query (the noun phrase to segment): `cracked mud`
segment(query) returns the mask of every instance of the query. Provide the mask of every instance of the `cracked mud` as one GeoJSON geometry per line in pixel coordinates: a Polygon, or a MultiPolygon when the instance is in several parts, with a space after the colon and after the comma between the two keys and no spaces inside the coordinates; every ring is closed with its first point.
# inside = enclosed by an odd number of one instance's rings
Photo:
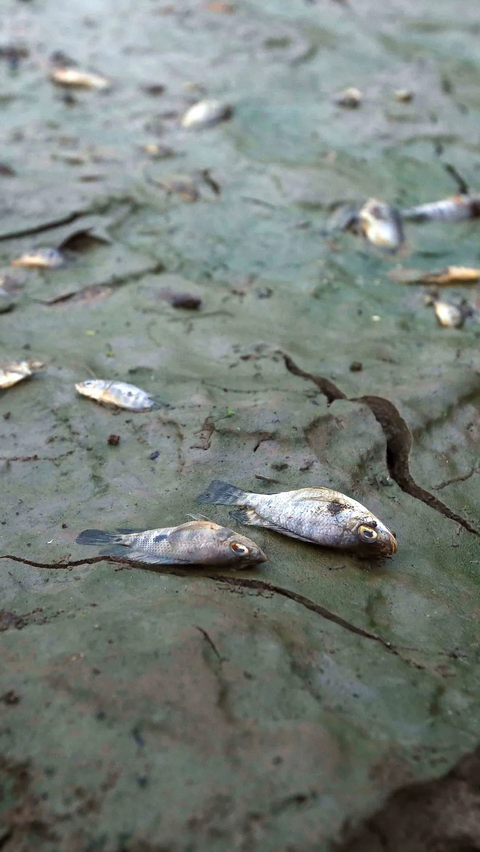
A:
{"type": "MultiPolygon", "coordinates": [[[[0,277],[11,310],[0,314],[0,347],[5,358],[41,359],[45,369],[0,396],[0,592],[0,847],[3,852],[292,852],[466,851],[480,847],[476,790],[480,736],[480,665],[478,660],[480,379],[477,323],[460,330],[439,329],[420,288],[399,287],[390,272],[478,265],[478,224],[407,226],[406,257],[377,255],[351,233],[324,238],[331,208],[375,196],[405,207],[453,194],[460,182],[478,191],[478,12],[471,0],[450,6],[405,0],[394,10],[376,0],[209,3],[92,2],[72,5],[11,3],[0,21],[1,137],[0,277]],[[85,527],[144,529],[183,522],[199,509],[194,499],[214,477],[266,492],[321,484],[345,492],[373,510],[399,537],[397,557],[379,566],[257,529],[254,536],[270,561],[240,576],[207,570],[153,570],[97,555],[86,558],[74,539],[85,527]],[[75,395],[74,383],[89,378],[117,378],[143,387],[164,407],[141,415],[107,409],[75,395]],[[49,56],[56,50],[112,81],[109,92],[63,91],[48,81],[49,56]],[[234,106],[230,120],[200,132],[182,131],[177,118],[200,96],[223,98],[234,106]],[[62,247],[68,262],[54,270],[13,269],[10,260],[38,246],[62,247]],[[354,84],[365,95],[358,110],[343,110],[332,103],[337,92],[354,84]],[[171,190],[187,177],[191,204],[171,190]],[[415,92],[409,104],[393,98],[399,87],[415,92]],[[176,309],[186,293],[198,311],[176,309]]],[[[231,524],[227,508],[211,506],[211,520],[231,524]]],[[[480,300],[479,284],[467,289],[472,306],[480,300]]]]}

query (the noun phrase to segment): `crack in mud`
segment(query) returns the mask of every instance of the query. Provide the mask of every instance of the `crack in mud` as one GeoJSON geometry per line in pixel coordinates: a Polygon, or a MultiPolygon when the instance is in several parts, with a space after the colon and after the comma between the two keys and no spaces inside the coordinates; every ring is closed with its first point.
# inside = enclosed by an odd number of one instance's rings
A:
{"type": "Polygon", "coordinates": [[[382,429],[386,440],[386,462],[390,476],[404,492],[421,501],[431,508],[460,525],[472,534],[479,536],[480,532],[461,516],[454,512],[434,495],[417,485],[409,470],[409,457],[413,440],[412,434],[407,424],[393,403],[382,397],[371,395],[349,398],[328,379],[308,373],[297,366],[288,354],[278,349],[284,360],[286,368],[292,374],[313,382],[327,398],[329,404],[338,399],[344,399],[366,405],[370,410],[382,429]]]}
{"type": "Polygon", "coordinates": [[[469,472],[465,474],[456,476],[446,480],[433,487],[437,490],[443,489],[449,485],[454,483],[467,481],[469,479],[476,473],[480,472],[480,463],[476,463],[469,472]]]}
{"type": "Polygon", "coordinates": [[[164,425],[171,425],[175,433],[177,444],[177,472],[181,473],[185,467],[186,461],[183,449],[185,437],[180,425],[175,419],[165,417],[159,413],[158,418],[159,422],[164,425]]]}
{"type": "MultiPolygon", "coordinates": [[[[225,575],[203,573],[198,576],[235,588],[241,588],[254,589],[280,595],[295,602],[325,619],[341,627],[351,633],[378,643],[388,651],[418,669],[424,669],[423,665],[405,657],[397,647],[379,635],[356,626],[347,620],[307,597],[301,594],[266,581],[252,578],[229,577],[225,575]]],[[[167,569],[160,566],[151,566],[141,563],[135,563],[130,559],[122,557],[103,555],[71,561],[66,559],[50,563],[38,562],[8,554],[0,557],[0,560],[9,560],[39,568],[52,570],[65,569],[70,569],[85,565],[97,564],[101,562],[111,562],[126,566],[131,569],[137,567],[159,574],[180,576],[181,577],[192,576],[184,570],[173,566],[167,569]]],[[[203,629],[197,628],[203,633],[203,629]]]]}
{"type": "Polygon", "coordinates": [[[73,449],[57,456],[48,457],[41,457],[36,454],[29,456],[9,456],[11,457],[4,456],[0,456],[0,461],[3,461],[9,464],[12,462],[19,462],[42,461],[49,461],[54,463],[59,460],[74,454],[76,450],[73,449]]]}

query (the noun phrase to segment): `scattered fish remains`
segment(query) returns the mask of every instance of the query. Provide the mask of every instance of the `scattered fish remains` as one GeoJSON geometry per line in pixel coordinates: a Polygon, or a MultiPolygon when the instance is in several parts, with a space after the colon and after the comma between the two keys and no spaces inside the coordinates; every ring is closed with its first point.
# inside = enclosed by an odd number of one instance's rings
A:
{"type": "Polygon", "coordinates": [[[233,109],[231,105],[222,102],[216,99],[204,99],[195,104],[186,111],[181,120],[181,126],[186,129],[201,129],[212,126],[226,120],[230,119],[233,114],[233,109]]]}
{"type": "Polygon", "coordinates": [[[245,568],[267,561],[265,554],[252,540],[229,529],[207,520],[195,520],[178,526],[131,533],[110,533],[97,530],[86,530],[77,537],[76,543],[86,545],[107,545],[107,554],[122,556],[132,561],[150,564],[177,565],[223,565],[235,568],[245,568]]]}
{"type": "Polygon", "coordinates": [[[394,97],[396,101],[406,103],[410,103],[414,98],[414,92],[410,90],[405,89],[395,90],[394,97]]]}
{"type": "Polygon", "coordinates": [[[115,406],[126,410],[137,411],[145,411],[150,410],[155,407],[155,403],[149,395],[143,390],[131,384],[119,381],[98,380],[94,379],[75,384],[75,388],[78,393],[91,399],[101,404],[115,406]]]}
{"type": "Polygon", "coordinates": [[[98,74],[87,72],[73,65],[71,66],[56,66],[51,69],[49,76],[53,83],[66,87],[83,88],[93,90],[106,90],[111,86],[110,81],[106,78],[98,74]]]}
{"type": "Polygon", "coordinates": [[[28,361],[12,362],[0,368],[0,389],[4,390],[9,388],[23,380],[31,377],[33,372],[41,368],[45,365],[39,361],[28,361]]]}
{"type": "Polygon", "coordinates": [[[462,221],[480,217],[480,197],[463,194],[459,194],[450,198],[403,209],[400,214],[404,220],[420,223],[435,221],[456,223],[462,221]]]}
{"type": "Polygon", "coordinates": [[[462,329],[467,318],[472,315],[472,309],[464,300],[459,303],[450,302],[445,300],[439,299],[436,294],[428,294],[425,300],[426,306],[433,306],[438,325],[444,328],[451,328],[462,329]]]}
{"type": "Polygon", "coordinates": [[[371,197],[360,209],[358,215],[359,227],[366,239],[374,246],[393,252],[397,251],[403,244],[405,240],[401,216],[396,208],[371,197]]]}
{"type": "Polygon", "coordinates": [[[27,252],[11,261],[11,266],[17,267],[34,268],[58,268],[62,266],[66,263],[66,258],[57,248],[40,248],[27,252]]]}
{"type": "Polygon", "coordinates": [[[442,269],[429,272],[413,269],[395,269],[388,273],[389,277],[402,283],[409,284],[433,284],[438,286],[461,285],[474,285],[480,282],[480,269],[460,266],[450,266],[442,269]]]}
{"type": "Polygon", "coordinates": [[[346,89],[335,96],[334,103],[339,106],[349,109],[354,109],[359,107],[362,101],[362,93],[356,88],[351,87],[346,89]]]}
{"type": "Polygon", "coordinates": [[[307,488],[268,495],[249,492],[215,479],[206,490],[196,500],[201,503],[232,505],[239,507],[231,515],[244,524],[264,527],[294,538],[328,547],[350,550],[362,556],[379,557],[389,557],[397,552],[398,546],[395,537],[380,520],[359,503],[339,492],[325,488],[307,488]]]}

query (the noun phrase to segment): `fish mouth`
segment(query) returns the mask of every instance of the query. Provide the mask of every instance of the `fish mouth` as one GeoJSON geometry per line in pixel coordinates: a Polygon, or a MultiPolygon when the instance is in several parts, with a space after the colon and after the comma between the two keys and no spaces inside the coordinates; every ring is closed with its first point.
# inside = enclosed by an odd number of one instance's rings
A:
{"type": "Polygon", "coordinates": [[[268,558],[265,553],[261,550],[260,549],[256,555],[255,561],[257,565],[258,564],[263,563],[268,561],[268,558]]]}
{"type": "Polygon", "coordinates": [[[388,540],[384,542],[381,551],[382,555],[390,557],[394,555],[398,552],[398,543],[395,537],[392,533],[389,534],[388,540]]]}

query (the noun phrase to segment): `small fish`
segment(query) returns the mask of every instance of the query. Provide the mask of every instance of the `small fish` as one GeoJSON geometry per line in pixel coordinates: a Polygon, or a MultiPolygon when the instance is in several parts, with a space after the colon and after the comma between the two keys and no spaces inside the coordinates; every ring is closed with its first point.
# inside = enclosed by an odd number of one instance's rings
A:
{"type": "Polygon", "coordinates": [[[434,309],[439,327],[460,329],[464,326],[466,318],[471,315],[471,310],[466,303],[457,304],[434,298],[428,303],[433,304],[434,309]]]}
{"type": "Polygon", "coordinates": [[[4,390],[31,376],[32,372],[44,366],[42,362],[38,361],[22,361],[18,362],[13,362],[0,369],[0,390],[4,390]]]}
{"type": "Polygon", "coordinates": [[[198,102],[188,109],[181,119],[181,126],[186,129],[201,129],[212,126],[231,117],[233,113],[233,109],[231,105],[222,102],[216,99],[205,99],[198,102]]]}
{"type": "Polygon", "coordinates": [[[406,103],[410,103],[414,98],[414,92],[410,90],[405,89],[395,90],[394,97],[396,101],[406,103]]]}
{"type": "Polygon", "coordinates": [[[338,232],[349,231],[358,232],[359,226],[359,211],[358,206],[349,203],[347,204],[341,204],[334,209],[328,219],[326,230],[326,234],[333,234],[338,232]]]}
{"type": "Polygon", "coordinates": [[[51,69],[50,74],[50,78],[55,84],[67,87],[85,88],[95,90],[104,90],[110,87],[110,83],[106,78],[96,74],[84,71],[74,66],[59,66],[51,69]]]}
{"type": "Polygon", "coordinates": [[[65,264],[66,260],[63,254],[55,248],[39,248],[25,253],[19,257],[11,261],[11,266],[17,267],[36,268],[59,268],[65,264]]]}
{"type": "Polygon", "coordinates": [[[394,280],[407,284],[434,284],[438,286],[461,285],[472,285],[477,284],[480,280],[480,269],[467,267],[455,266],[450,266],[442,269],[429,272],[413,269],[401,269],[393,270],[387,275],[394,280]]]}
{"type": "Polygon", "coordinates": [[[75,388],[79,394],[86,396],[101,404],[115,406],[123,409],[135,411],[143,411],[150,410],[155,407],[155,403],[147,393],[141,389],[131,384],[120,381],[96,380],[87,380],[83,382],[75,384],[75,388]]]}
{"type": "Polygon", "coordinates": [[[396,208],[375,199],[371,198],[359,210],[359,217],[360,229],[368,241],[375,246],[393,252],[397,251],[403,244],[405,240],[401,216],[396,208]]]}
{"type": "Polygon", "coordinates": [[[447,199],[403,209],[401,215],[403,219],[419,223],[434,221],[441,221],[454,223],[470,219],[476,218],[480,216],[480,197],[471,196],[464,194],[459,194],[447,199]]]}
{"type": "Polygon", "coordinates": [[[381,521],[358,502],[336,491],[325,488],[309,488],[272,494],[261,494],[246,492],[241,489],[216,479],[197,499],[198,502],[239,506],[231,515],[244,524],[265,527],[285,535],[305,541],[329,547],[352,550],[360,555],[375,557],[391,556],[397,552],[398,546],[394,536],[381,521]]]}
{"type": "Polygon", "coordinates": [[[235,568],[245,568],[267,561],[266,555],[253,541],[229,529],[207,520],[195,520],[176,527],[164,528],[131,533],[110,533],[97,530],[84,530],[75,541],[79,544],[90,545],[109,545],[108,555],[119,555],[133,561],[151,564],[176,565],[224,565],[235,568]]]}
{"type": "Polygon", "coordinates": [[[335,96],[334,103],[345,108],[354,109],[360,106],[362,99],[362,93],[356,88],[348,88],[335,96]]]}

